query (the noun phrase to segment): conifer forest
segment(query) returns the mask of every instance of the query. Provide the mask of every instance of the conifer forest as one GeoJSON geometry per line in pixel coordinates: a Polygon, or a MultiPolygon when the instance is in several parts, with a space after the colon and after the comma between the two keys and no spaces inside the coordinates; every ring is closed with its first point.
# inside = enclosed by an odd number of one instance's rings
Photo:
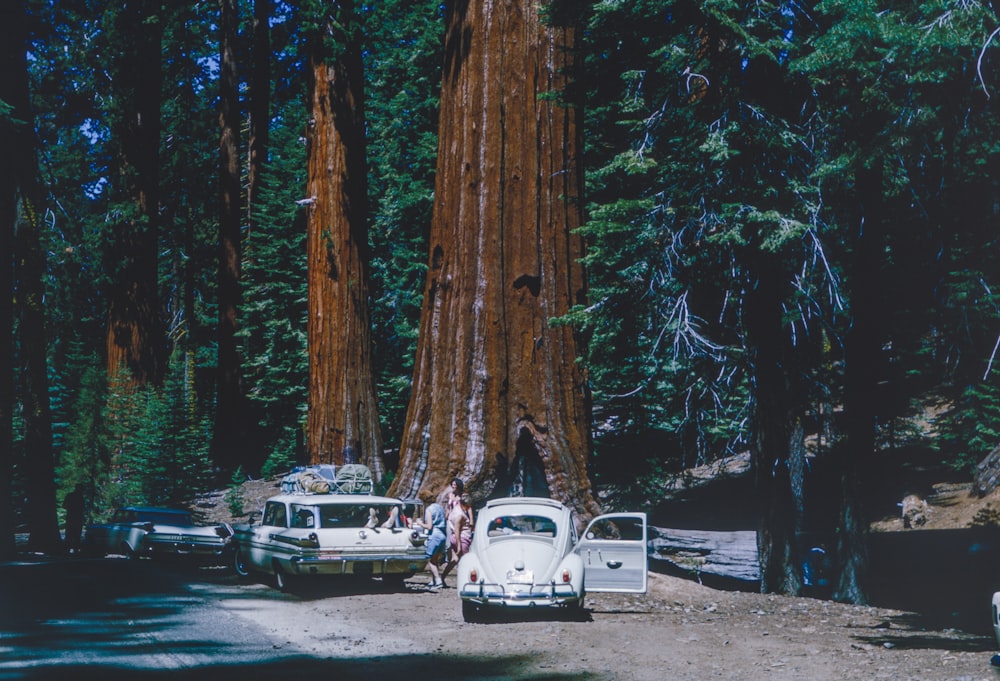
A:
{"type": "Polygon", "coordinates": [[[9,0],[0,8],[0,290],[0,469],[0,556],[12,556],[18,532],[38,551],[58,551],[65,496],[80,489],[90,522],[125,504],[175,505],[201,492],[311,463],[364,463],[384,494],[433,498],[454,476],[463,478],[476,501],[516,494],[555,496],[585,517],[597,513],[609,488],[634,507],[653,504],[665,480],[686,469],[749,452],[763,590],[794,594],[803,587],[795,537],[803,528],[836,529],[837,599],[865,602],[865,489],[880,458],[920,456],[968,473],[1000,443],[1000,10],[993,0],[379,0],[9,0]]]}

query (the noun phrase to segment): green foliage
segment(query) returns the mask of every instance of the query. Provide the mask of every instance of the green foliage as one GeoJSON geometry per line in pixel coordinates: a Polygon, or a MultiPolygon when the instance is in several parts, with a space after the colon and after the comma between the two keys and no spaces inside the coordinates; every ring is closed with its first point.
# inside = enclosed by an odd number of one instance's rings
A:
{"type": "Polygon", "coordinates": [[[367,21],[371,48],[366,57],[368,95],[367,117],[371,131],[368,150],[371,158],[370,190],[373,212],[370,233],[372,249],[371,314],[374,342],[373,355],[383,439],[389,445],[400,442],[409,396],[428,253],[426,240],[433,206],[435,167],[437,152],[437,120],[441,73],[442,6],[439,2],[393,0],[377,3],[367,21]]]}
{"type": "Polygon", "coordinates": [[[996,385],[997,372],[992,372],[988,380],[978,381],[966,387],[951,409],[942,420],[938,444],[947,463],[959,470],[972,474],[977,464],[1000,443],[1000,386],[996,385]]]}
{"type": "Polygon", "coordinates": [[[225,497],[226,504],[231,516],[236,517],[242,516],[244,512],[244,505],[245,501],[242,492],[242,484],[246,479],[246,475],[241,466],[234,471],[225,497]]]}
{"type": "Polygon", "coordinates": [[[139,421],[130,425],[128,447],[118,457],[118,465],[131,474],[124,485],[134,497],[131,502],[158,505],[176,505],[192,498],[198,493],[209,489],[212,481],[212,467],[209,455],[209,446],[211,439],[211,421],[184,383],[184,367],[175,361],[162,389],[145,388],[140,407],[135,413],[139,421]]]}
{"type": "Polygon", "coordinates": [[[296,434],[293,432],[285,431],[286,438],[277,442],[275,447],[266,460],[261,469],[261,477],[266,478],[271,478],[283,473],[290,471],[296,464],[296,451],[302,447],[296,445],[296,434]]]}
{"type": "MultiPolygon", "coordinates": [[[[573,324],[589,342],[584,360],[595,405],[595,472],[601,481],[652,494],[676,470],[749,448],[757,425],[750,419],[759,388],[754,363],[761,344],[746,321],[748,293],[757,290],[763,272],[778,271],[782,367],[799,389],[794,402],[808,416],[839,406],[847,372],[843,351],[853,307],[859,300],[874,300],[878,310],[879,419],[887,448],[924,435],[902,425],[930,399],[952,406],[937,423],[941,456],[964,470],[1000,440],[1000,396],[994,386],[1000,281],[995,199],[1000,192],[1000,122],[994,110],[1000,86],[995,10],[976,2],[832,0],[808,6],[780,2],[604,0],[553,5],[552,21],[582,23],[587,220],[580,230],[588,245],[589,299],[556,323],[573,324]],[[857,290],[854,248],[860,225],[880,236],[872,287],[857,290]],[[864,223],[860,199],[879,196],[879,224],[864,223]],[[876,188],[858,187],[863,177],[879,177],[876,188]]],[[[116,122],[128,118],[127,92],[107,86],[117,67],[114,58],[130,36],[119,9],[84,3],[30,3],[34,31],[29,69],[41,173],[50,197],[42,238],[47,257],[46,306],[59,496],[82,482],[95,512],[127,502],[172,503],[208,484],[215,362],[217,220],[216,7],[194,4],[158,16],[164,35],[160,181],[159,288],[175,358],[162,388],[107,386],[101,360],[113,267],[111,226],[133,211],[116,168],[116,122]]],[[[303,193],[305,185],[303,35],[315,28],[342,42],[351,31],[364,30],[370,172],[371,308],[379,409],[386,443],[397,443],[404,428],[427,264],[427,237],[433,208],[443,29],[441,2],[390,0],[361,8],[349,28],[327,22],[330,6],[278,4],[274,23],[271,145],[253,228],[244,232],[239,339],[249,421],[257,425],[246,466],[263,460],[262,475],[278,474],[301,460],[308,374],[303,193]]]]}
{"type": "Polygon", "coordinates": [[[241,309],[242,321],[239,333],[248,401],[260,427],[260,451],[266,453],[279,450],[297,459],[295,432],[302,430],[307,405],[308,361],[306,350],[307,301],[304,214],[300,204],[305,186],[305,150],[298,136],[305,122],[305,111],[289,103],[278,115],[281,125],[271,132],[272,154],[256,210],[256,228],[245,237],[243,254],[244,303],[241,309]]]}

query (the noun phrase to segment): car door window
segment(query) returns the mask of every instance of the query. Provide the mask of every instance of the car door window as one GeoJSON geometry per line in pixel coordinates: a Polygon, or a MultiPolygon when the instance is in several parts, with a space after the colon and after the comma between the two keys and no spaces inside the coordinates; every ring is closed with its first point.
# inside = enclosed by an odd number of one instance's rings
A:
{"type": "Polygon", "coordinates": [[[287,527],[287,517],[285,505],[279,502],[268,502],[265,507],[264,515],[262,521],[262,525],[273,527],[287,527]]]}
{"type": "Polygon", "coordinates": [[[295,504],[292,504],[291,526],[294,528],[311,528],[315,527],[315,507],[295,504]]]}
{"type": "Polygon", "coordinates": [[[642,519],[634,517],[616,517],[614,518],[599,518],[588,528],[587,539],[608,541],[613,540],[638,541],[644,538],[642,519]]]}
{"type": "Polygon", "coordinates": [[[575,550],[583,559],[585,574],[585,586],[588,591],[606,591],[644,593],[647,588],[647,527],[645,514],[639,513],[611,514],[596,518],[588,526],[575,550]]]}

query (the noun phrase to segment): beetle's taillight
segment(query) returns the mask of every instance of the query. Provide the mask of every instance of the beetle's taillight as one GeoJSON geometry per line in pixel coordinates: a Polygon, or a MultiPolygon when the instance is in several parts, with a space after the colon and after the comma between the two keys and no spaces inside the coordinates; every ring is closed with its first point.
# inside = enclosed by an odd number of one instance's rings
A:
{"type": "Polygon", "coordinates": [[[563,583],[569,583],[571,579],[571,573],[569,569],[567,568],[562,571],[562,579],[563,583]]]}
{"type": "Polygon", "coordinates": [[[474,567],[470,572],[469,579],[471,583],[476,583],[478,580],[478,575],[477,571],[474,567]]]}

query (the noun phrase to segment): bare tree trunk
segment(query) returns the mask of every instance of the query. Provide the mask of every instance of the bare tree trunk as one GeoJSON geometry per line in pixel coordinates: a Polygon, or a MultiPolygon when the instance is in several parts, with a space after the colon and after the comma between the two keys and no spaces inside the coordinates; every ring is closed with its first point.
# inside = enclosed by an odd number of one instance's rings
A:
{"type": "Polygon", "coordinates": [[[115,182],[118,200],[133,202],[134,208],[130,214],[118,216],[109,264],[113,273],[107,335],[107,363],[110,381],[114,382],[125,369],[131,370],[131,379],[139,384],[160,383],[165,373],[168,350],[161,314],[157,284],[158,208],[161,60],[162,18],[157,10],[162,8],[152,0],[130,0],[124,3],[115,28],[115,36],[121,50],[113,59],[112,85],[117,103],[115,131],[119,144],[119,175],[115,182]]]}
{"type": "Polygon", "coordinates": [[[754,432],[752,459],[759,516],[757,539],[761,578],[761,591],[797,595],[802,589],[801,563],[795,533],[801,519],[794,492],[795,466],[793,447],[795,436],[795,366],[782,322],[783,283],[781,279],[784,270],[779,258],[758,254],[751,259],[756,280],[747,295],[745,308],[748,352],[751,361],[754,390],[754,432]]]}
{"type": "Polygon", "coordinates": [[[861,502],[861,473],[866,462],[875,454],[876,402],[879,357],[881,345],[877,319],[880,312],[876,293],[879,288],[883,232],[881,201],[882,173],[880,168],[858,172],[856,183],[859,193],[860,211],[850,244],[852,248],[850,273],[852,324],[845,343],[845,394],[846,446],[838,448],[841,502],[837,548],[838,581],[834,593],[834,600],[864,605],[868,602],[867,583],[869,569],[868,552],[868,529],[861,502]]]}
{"type": "MultiPolygon", "coordinates": [[[[40,241],[41,208],[33,120],[30,109],[26,59],[26,29],[22,10],[18,9],[4,42],[12,52],[6,66],[10,74],[4,79],[0,97],[14,108],[11,115],[14,120],[27,121],[15,131],[12,123],[7,156],[4,163],[11,171],[4,188],[12,192],[14,213],[12,226],[14,265],[12,287],[3,290],[8,297],[12,294],[18,320],[17,364],[20,371],[20,388],[24,425],[24,476],[28,503],[26,510],[30,550],[53,554],[62,546],[58,524],[51,410],[49,401],[44,301],[45,256],[40,241]]],[[[3,502],[9,511],[11,469],[0,472],[6,479],[3,502]]],[[[4,446],[9,454],[10,402],[5,403],[7,437],[4,446]]]]}
{"type": "Polygon", "coordinates": [[[430,258],[411,398],[400,453],[400,469],[391,492],[400,496],[435,497],[451,477],[462,477],[477,499],[516,493],[550,495],[571,505],[583,519],[599,511],[588,477],[590,409],[585,374],[577,363],[578,340],[570,327],[549,324],[586,298],[582,239],[572,232],[580,224],[582,187],[578,109],[553,99],[564,94],[574,72],[575,31],[571,25],[544,25],[537,2],[476,0],[449,4],[441,105],[436,195],[430,238],[430,258]]]}
{"type": "MultiPolygon", "coordinates": [[[[13,295],[0,295],[0,561],[12,559],[16,555],[14,516],[12,503],[14,462],[12,418],[15,398],[14,381],[14,316],[13,295]]],[[[27,40],[23,2],[18,4],[0,25],[0,50],[5,68],[0,70],[0,100],[13,104],[24,97],[27,80],[25,56],[27,40]]],[[[20,166],[13,162],[0,163],[0,291],[6,292],[13,291],[14,241],[19,195],[20,166]]],[[[19,140],[28,139],[30,131],[16,121],[25,121],[24,112],[13,111],[10,117],[0,116],[0,147],[8,150],[12,157],[18,156],[19,140]]]]}
{"type": "Polygon", "coordinates": [[[218,302],[217,405],[213,449],[216,463],[225,471],[233,471],[240,463],[240,453],[245,451],[241,438],[243,431],[240,424],[242,391],[240,363],[236,338],[240,292],[241,235],[240,230],[241,206],[239,151],[239,106],[236,44],[238,37],[238,16],[236,0],[220,0],[220,183],[218,277],[218,302]]]}
{"type": "MultiPolygon", "coordinates": [[[[61,538],[58,524],[51,409],[49,400],[47,354],[47,336],[45,331],[44,286],[45,257],[40,242],[40,207],[33,199],[40,195],[32,175],[23,186],[22,211],[18,221],[16,239],[15,296],[19,321],[19,364],[22,371],[21,399],[25,425],[25,460],[28,507],[26,511],[29,534],[29,550],[53,554],[61,547],[61,538]]],[[[29,172],[35,173],[33,153],[29,172]]]]}
{"type": "Polygon", "coordinates": [[[338,3],[336,20],[326,21],[327,35],[315,37],[310,46],[312,117],[309,124],[307,196],[310,202],[307,231],[308,283],[309,412],[307,422],[306,447],[310,462],[365,463],[379,480],[385,475],[374,383],[368,303],[367,179],[360,25],[352,1],[338,3]]]}
{"type": "Polygon", "coordinates": [[[247,204],[248,222],[253,229],[254,222],[255,204],[259,198],[262,173],[266,163],[269,140],[270,106],[270,59],[271,55],[269,22],[272,12],[273,0],[254,0],[253,38],[252,49],[252,69],[250,81],[249,150],[247,204]]]}

